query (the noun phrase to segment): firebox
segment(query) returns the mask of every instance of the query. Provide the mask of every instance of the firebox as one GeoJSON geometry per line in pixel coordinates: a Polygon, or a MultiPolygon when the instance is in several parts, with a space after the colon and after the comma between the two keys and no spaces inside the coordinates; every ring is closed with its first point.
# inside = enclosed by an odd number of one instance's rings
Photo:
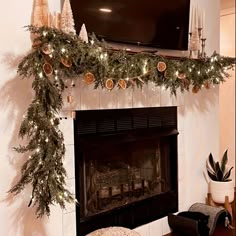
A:
{"type": "Polygon", "coordinates": [[[77,224],[77,235],[84,235],[98,228],[110,226],[121,226],[131,228],[156,220],[178,210],[177,151],[177,107],[160,107],[158,108],[143,108],[77,111],[74,123],[75,151],[76,194],[79,204],[76,210],[77,224]]]}

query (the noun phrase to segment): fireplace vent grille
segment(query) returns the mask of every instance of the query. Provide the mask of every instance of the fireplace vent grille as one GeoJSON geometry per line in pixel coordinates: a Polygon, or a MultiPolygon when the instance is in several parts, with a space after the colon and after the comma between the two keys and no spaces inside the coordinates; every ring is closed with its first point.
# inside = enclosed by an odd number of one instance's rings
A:
{"type": "Polygon", "coordinates": [[[157,128],[172,128],[177,129],[177,107],[170,107],[163,109],[162,107],[157,110],[156,108],[140,108],[126,109],[118,110],[120,109],[102,110],[95,110],[77,111],[76,118],[77,116],[77,131],[79,135],[88,135],[100,133],[115,133],[120,132],[140,129],[157,128]]]}

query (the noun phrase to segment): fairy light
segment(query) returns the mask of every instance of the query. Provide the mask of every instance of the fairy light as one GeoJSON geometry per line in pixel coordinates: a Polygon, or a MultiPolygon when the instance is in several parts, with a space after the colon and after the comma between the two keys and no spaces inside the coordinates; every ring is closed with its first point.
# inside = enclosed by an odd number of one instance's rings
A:
{"type": "Polygon", "coordinates": [[[178,77],[179,73],[177,70],[175,73],[176,77],[178,77]]]}
{"type": "Polygon", "coordinates": [[[46,31],[43,31],[43,35],[44,37],[48,34],[47,33],[46,31]]]}
{"type": "Polygon", "coordinates": [[[45,142],[48,143],[49,139],[47,138],[46,137],[45,142]]]}
{"type": "Polygon", "coordinates": [[[63,198],[60,194],[59,197],[61,200],[63,198]]]}
{"type": "Polygon", "coordinates": [[[213,63],[214,62],[214,58],[212,56],[210,61],[213,63]]]}
{"type": "Polygon", "coordinates": [[[39,153],[40,151],[39,147],[38,149],[37,147],[36,152],[39,153]]]}
{"type": "Polygon", "coordinates": [[[36,125],[35,124],[34,129],[37,129],[39,127],[36,125]]]}
{"type": "Polygon", "coordinates": [[[103,61],[104,56],[102,53],[100,56],[101,61],[102,59],[103,61]]]}
{"type": "Polygon", "coordinates": [[[89,42],[93,45],[94,44],[94,40],[92,40],[89,42]]]}
{"type": "Polygon", "coordinates": [[[193,69],[189,68],[189,72],[192,72],[192,70],[193,69]]]}
{"type": "Polygon", "coordinates": [[[211,70],[215,69],[214,68],[213,64],[211,67],[211,70]]]}
{"type": "Polygon", "coordinates": [[[163,84],[161,87],[162,92],[163,91],[165,90],[165,86],[163,84]]]}
{"type": "Polygon", "coordinates": [[[32,157],[33,156],[29,155],[28,159],[31,159],[32,157]]]}
{"type": "Polygon", "coordinates": [[[50,121],[53,126],[54,124],[54,120],[52,118],[50,121]]]}
{"type": "Polygon", "coordinates": [[[64,192],[64,196],[67,197],[68,197],[68,193],[66,192],[64,192]]]}
{"type": "Polygon", "coordinates": [[[38,74],[40,78],[43,78],[43,73],[41,72],[38,74]]]}
{"type": "Polygon", "coordinates": [[[131,64],[131,67],[134,67],[134,64],[131,64]]]}
{"type": "Polygon", "coordinates": [[[65,48],[61,48],[61,52],[64,53],[65,53],[66,49],[65,48]]]}
{"type": "Polygon", "coordinates": [[[56,74],[55,79],[56,80],[58,80],[58,76],[56,74]]]}
{"type": "Polygon", "coordinates": [[[147,71],[146,67],[147,65],[147,61],[145,59],[143,67],[143,73],[144,75],[147,71]]]}
{"type": "Polygon", "coordinates": [[[202,72],[198,71],[198,75],[202,74],[200,73],[202,72]]]}
{"type": "Polygon", "coordinates": [[[42,165],[42,161],[39,161],[39,165],[42,165]]]}

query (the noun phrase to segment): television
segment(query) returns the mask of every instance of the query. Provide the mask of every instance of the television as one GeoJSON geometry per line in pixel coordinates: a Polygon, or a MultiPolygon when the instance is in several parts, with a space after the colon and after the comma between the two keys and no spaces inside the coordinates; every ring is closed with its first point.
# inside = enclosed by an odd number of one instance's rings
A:
{"type": "Polygon", "coordinates": [[[94,33],[99,39],[103,39],[108,42],[112,42],[130,44],[160,49],[183,50],[188,50],[189,17],[190,7],[190,0],[112,0],[71,0],[71,5],[75,23],[75,28],[78,35],[82,25],[84,22],[88,33],[94,33]]]}

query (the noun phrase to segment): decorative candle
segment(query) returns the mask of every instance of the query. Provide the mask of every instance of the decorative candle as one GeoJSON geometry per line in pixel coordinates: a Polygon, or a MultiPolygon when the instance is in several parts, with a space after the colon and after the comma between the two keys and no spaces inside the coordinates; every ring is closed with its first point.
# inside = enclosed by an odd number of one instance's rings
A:
{"type": "Polygon", "coordinates": [[[203,11],[202,14],[202,38],[205,38],[205,11],[203,11]]]}

